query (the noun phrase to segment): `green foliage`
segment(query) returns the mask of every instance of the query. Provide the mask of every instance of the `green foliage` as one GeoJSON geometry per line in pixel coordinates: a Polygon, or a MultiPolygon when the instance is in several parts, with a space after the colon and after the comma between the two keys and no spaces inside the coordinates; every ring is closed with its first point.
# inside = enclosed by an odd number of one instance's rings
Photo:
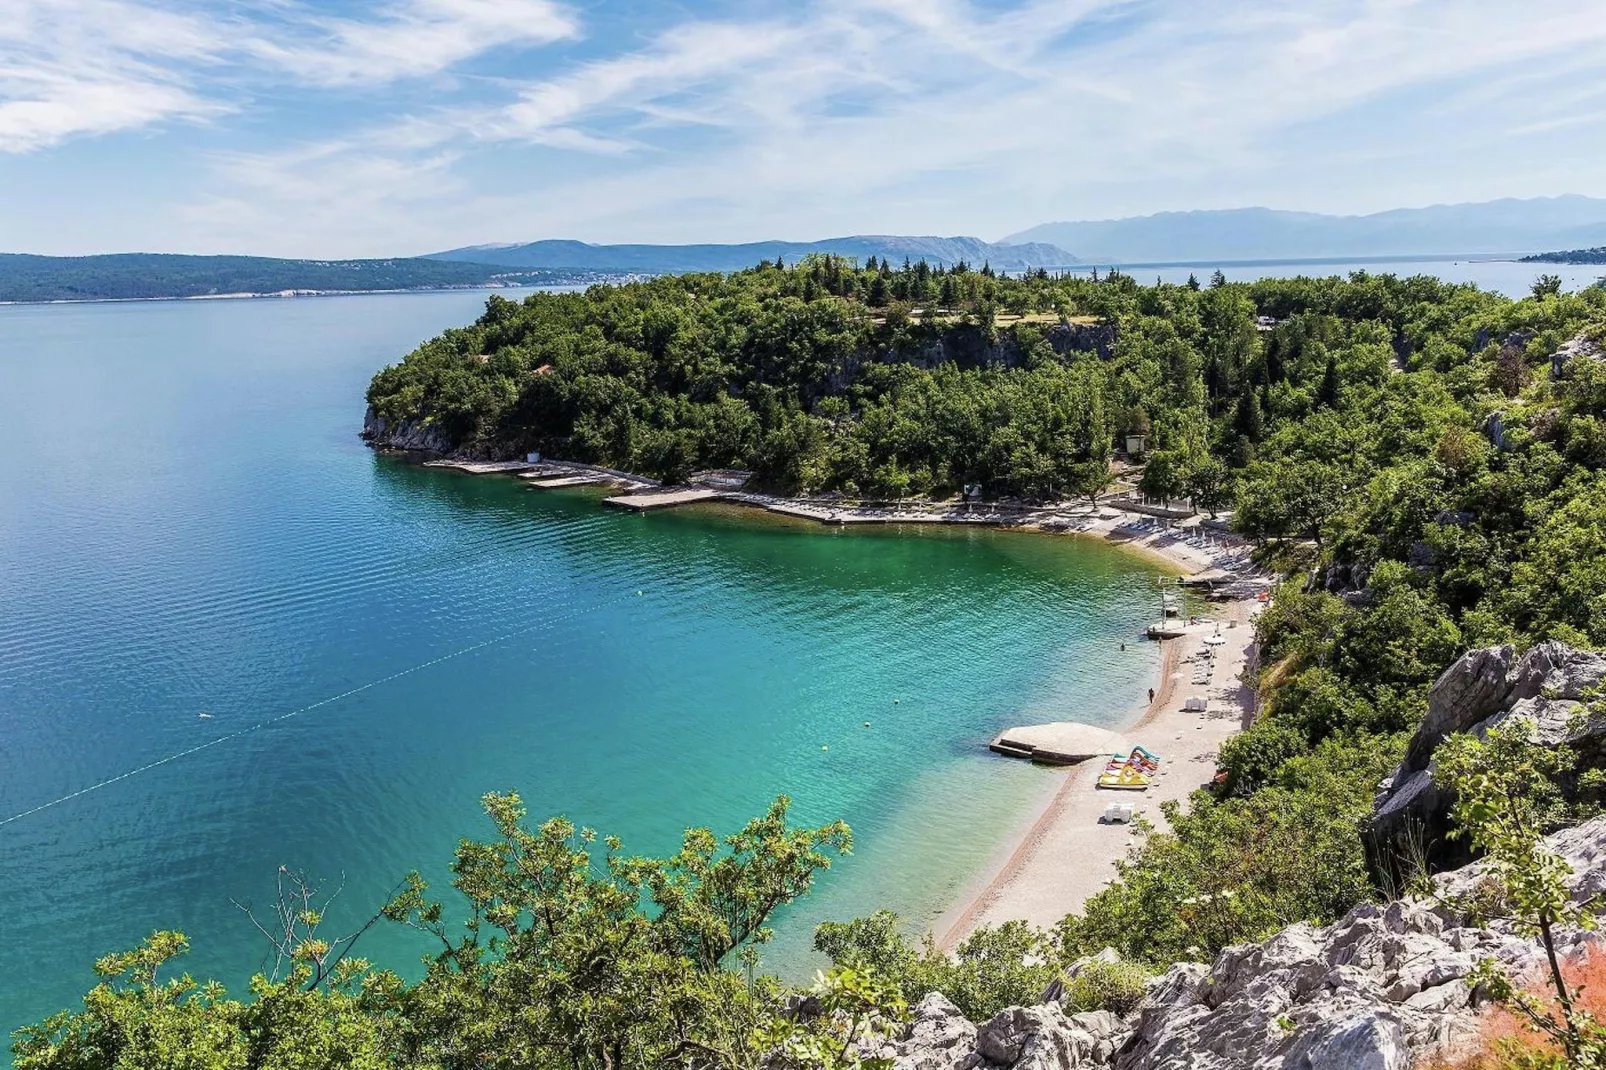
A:
{"type": "Polygon", "coordinates": [[[1357,746],[1331,740],[1310,753],[1285,761],[1264,787],[1245,796],[1219,800],[1196,792],[1186,812],[1165,804],[1170,832],[1149,832],[1119,869],[1120,879],[1089,900],[1081,916],[1068,916],[1056,929],[1064,958],[1074,958],[1111,945],[1128,958],[1159,965],[1182,959],[1209,958],[1230,944],[1261,938],[1293,921],[1330,919],[1367,897],[1372,891],[1356,826],[1370,810],[1373,786],[1398,758],[1400,743],[1373,737],[1357,746]]]}
{"type": "Polygon", "coordinates": [[[591,857],[596,836],[557,818],[528,829],[519,796],[490,794],[483,801],[498,833],[494,840],[461,844],[451,870],[469,911],[460,936],[415,874],[382,914],[431,935],[439,945],[423,979],[412,986],[353,959],[321,971],[328,944],[316,937],[314,916],[284,979],[254,978],[250,1003],[230,1000],[219,986],[181,978],[158,980],[158,971],[187,945],[178,933],[158,933],[134,952],[108,957],[96,966],[105,982],[87,995],[83,1012],[62,1014],[16,1034],[17,1066],[40,1070],[140,1066],[232,1070],[250,1067],[491,1066],[621,1070],[674,1064],[737,1070],[778,1045],[797,1067],[855,1067],[851,1041],[879,1035],[900,1019],[902,1002],[870,972],[838,973],[821,982],[826,1013],[809,1022],[784,1018],[779,986],[764,977],[749,983],[725,965],[731,957],[752,965],[773,911],[807,892],[815,874],[852,845],[848,829],[839,822],[813,829],[791,827],[785,798],[723,842],[706,829],[688,830],[681,849],[667,858],[625,857],[617,840],[605,840],[601,859],[591,857]]]}
{"type": "Polygon", "coordinates": [[[941,953],[928,940],[917,949],[900,930],[898,918],[889,911],[881,911],[846,923],[826,922],[817,928],[813,945],[836,965],[871,970],[899,987],[906,1002],[915,1002],[931,991],[940,991],[973,1020],[985,1020],[1006,1006],[1034,1003],[1050,983],[1059,978],[1058,947],[1045,933],[1019,920],[977,929],[958,945],[951,956],[941,953]]]}
{"type": "Polygon", "coordinates": [[[1252,794],[1272,781],[1286,762],[1305,753],[1309,746],[1306,734],[1280,718],[1267,718],[1224,743],[1220,751],[1219,766],[1227,774],[1222,789],[1224,794],[1231,796],[1246,796],[1252,794]]]}
{"type": "Polygon", "coordinates": [[[766,1053],[765,1065],[810,1070],[889,1070],[893,1061],[890,1057],[867,1055],[898,1035],[908,1011],[904,1000],[872,968],[837,967],[819,975],[815,985],[793,1013],[775,1016],[757,1035],[754,1049],[766,1053]]]}
{"type": "Polygon", "coordinates": [[[1110,963],[1096,959],[1083,965],[1067,987],[1064,1002],[1067,1009],[1072,1013],[1107,1010],[1124,1017],[1134,1011],[1145,996],[1148,974],[1137,964],[1125,962],[1110,963]]]}
{"type": "Polygon", "coordinates": [[[1557,779],[1571,768],[1573,758],[1566,748],[1545,747],[1535,741],[1535,726],[1530,718],[1514,717],[1479,737],[1462,734],[1447,739],[1436,752],[1435,783],[1454,797],[1452,816],[1457,830],[1482,856],[1486,878],[1498,886],[1504,912],[1520,934],[1539,938],[1546,953],[1551,986],[1560,1009],[1558,1017],[1546,1002],[1519,988],[1496,960],[1483,959],[1469,979],[1492,997],[1523,1015],[1532,1026],[1563,1044],[1570,1067],[1606,1066],[1606,1030],[1577,1003],[1578,992],[1565,979],[1556,951],[1554,930],[1561,927],[1592,929],[1597,924],[1594,913],[1572,899],[1567,880],[1572,871],[1564,859],[1541,842],[1558,804],[1557,779]]]}
{"type": "Polygon", "coordinates": [[[390,1066],[395,1037],[386,1016],[374,1012],[369,994],[395,981],[389,974],[361,978],[366,964],[349,961],[325,987],[307,988],[313,967],[300,961],[283,980],[254,979],[251,1001],[233,1000],[216,982],[200,984],[186,974],[163,980],[160,975],[172,959],[188,951],[187,940],[177,932],[157,932],[132,951],[109,955],[94,965],[102,982],[86,995],[82,1012],[64,1012],[16,1032],[12,1049],[17,1070],[109,1070],[126,1067],[221,1070],[251,1067],[266,1070],[312,1070],[342,1068],[369,1070],[390,1066]]]}

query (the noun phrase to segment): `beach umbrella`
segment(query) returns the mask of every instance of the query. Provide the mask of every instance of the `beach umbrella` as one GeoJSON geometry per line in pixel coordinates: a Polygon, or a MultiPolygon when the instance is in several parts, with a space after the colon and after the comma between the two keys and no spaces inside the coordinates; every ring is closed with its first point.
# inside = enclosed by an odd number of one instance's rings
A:
{"type": "Polygon", "coordinates": [[[1209,645],[1214,646],[1222,644],[1226,642],[1226,638],[1218,634],[1213,634],[1205,638],[1203,642],[1209,645]]]}

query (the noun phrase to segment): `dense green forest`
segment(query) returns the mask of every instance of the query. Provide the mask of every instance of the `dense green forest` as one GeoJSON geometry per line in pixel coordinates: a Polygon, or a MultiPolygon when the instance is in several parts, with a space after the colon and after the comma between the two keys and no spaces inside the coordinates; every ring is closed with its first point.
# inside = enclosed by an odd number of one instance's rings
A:
{"type": "Polygon", "coordinates": [[[0,253],[0,302],[29,302],[176,298],[245,293],[277,293],[285,291],[366,291],[471,287],[489,285],[534,285],[572,280],[591,281],[583,273],[525,270],[415,258],[322,261],[243,256],[202,256],[137,253],[71,257],[56,257],[0,253]]]}
{"type": "Polygon", "coordinates": [[[18,1067],[101,1067],[134,1053],[194,1047],[192,1066],[736,1067],[857,1065],[851,1040],[890,1031],[913,999],[939,988],[976,1018],[1035,997],[1069,960],[1112,945],[1130,961],[1077,976],[1072,1006],[1130,1008],[1148,971],[1391,894],[1399,887],[1368,860],[1364,833],[1376,783],[1397,762],[1434,678],[1468,647],[1551,638],[1606,647],[1606,363],[1570,341],[1606,342],[1606,288],[1566,294],[1548,277],[1521,301],[1420,277],[1375,276],[1147,286],[1122,274],[1091,280],[825,260],[727,275],[693,275],[510,302],[493,297],[475,325],[448,332],[374,377],[368,401],[386,422],[432,426],[462,449],[492,454],[535,448],[673,477],[700,466],[750,466],[765,483],[788,490],[943,494],[977,481],[991,494],[1049,498],[1097,491],[1126,433],[1148,435],[1144,487],[1229,509],[1265,563],[1288,577],[1260,619],[1262,718],[1222,750],[1223,782],[1142,842],[1111,886],[1049,933],[1015,923],[975,933],[952,958],[913,943],[887,913],[821,927],[815,943],[834,963],[803,1014],[757,959],[769,916],[851,843],[846,828],[793,829],[783,803],[722,844],[698,829],[671,859],[632,859],[558,820],[529,828],[514,797],[486,798],[497,837],[460,848],[453,874],[472,922],[455,927],[415,881],[382,914],[433,934],[438,952],[416,985],[342,955],[349,945],[319,935],[316,910],[287,914],[287,968],[238,1003],[215,988],[156,976],[184,945],[174,933],[107,961],[85,1008],[18,1034],[18,1067]]]}

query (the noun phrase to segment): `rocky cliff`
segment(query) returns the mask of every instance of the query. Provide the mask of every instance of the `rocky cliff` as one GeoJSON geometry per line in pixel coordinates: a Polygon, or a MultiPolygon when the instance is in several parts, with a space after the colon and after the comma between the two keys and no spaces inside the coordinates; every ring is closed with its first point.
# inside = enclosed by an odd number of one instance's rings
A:
{"type": "Polygon", "coordinates": [[[382,416],[370,405],[366,410],[361,437],[371,445],[377,448],[447,454],[452,452],[456,446],[438,428],[428,422],[407,420],[392,423],[382,416]]]}
{"type": "MultiPolygon", "coordinates": [[[[1497,959],[1515,976],[1530,975],[1543,964],[1540,946],[1502,926],[1475,927],[1447,902],[1472,890],[1482,875],[1477,864],[1438,877],[1439,893],[1433,899],[1362,905],[1329,926],[1294,925],[1263,943],[1228,948],[1211,963],[1178,963],[1149,983],[1144,1001],[1125,1019],[1106,1012],[1070,1014],[1056,1001],[1007,1009],[977,1027],[938,993],[921,1002],[905,1035],[885,1050],[899,1070],[1184,1070],[1314,1070],[1318,1068],[1402,1070],[1434,1054],[1453,1056],[1477,1036],[1479,1000],[1465,978],[1482,959],[1497,959]]],[[[1549,837],[1547,843],[1571,864],[1573,895],[1582,901],[1606,891],[1606,817],[1549,837]]],[[[1563,949],[1571,955],[1606,946],[1600,934],[1569,932],[1561,935],[1563,949]]]]}
{"type": "Polygon", "coordinates": [[[1389,856],[1403,851],[1419,854],[1438,867],[1466,862],[1464,845],[1447,839],[1450,800],[1432,784],[1433,756],[1440,742],[1456,732],[1482,733],[1514,716],[1527,716],[1535,721],[1539,741],[1552,746],[1566,742],[1578,753],[1581,769],[1606,766],[1606,721],[1578,716],[1585,712],[1585,700],[1606,679],[1606,656],[1576,650],[1560,642],[1545,642],[1519,656],[1512,646],[1469,651],[1449,667],[1431,687],[1427,712],[1408,746],[1403,762],[1380,787],[1369,836],[1374,863],[1381,868],[1389,856]]]}

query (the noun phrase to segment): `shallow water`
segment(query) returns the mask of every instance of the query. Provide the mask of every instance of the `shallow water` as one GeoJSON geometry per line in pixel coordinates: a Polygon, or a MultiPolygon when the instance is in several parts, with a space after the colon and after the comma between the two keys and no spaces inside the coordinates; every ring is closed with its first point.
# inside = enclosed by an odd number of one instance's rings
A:
{"type": "MultiPolygon", "coordinates": [[[[459,837],[487,832],[476,801],[487,790],[519,789],[535,817],[562,812],[644,851],[667,851],[690,823],[730,829],[786,791],[800,820],[848,819],[858,845],[780,925],[766,964],[793,975],[812,968],[807,944],[814,922],[886,906],[927,925],[972,877],[1045,786],[1042,771],[987,756],[983,744],[999,728],[1031,718],[1115,719],[1138,703],[1155,667],[1153,649],[1132,640],[1155,611],[1150,563],[1096,542],[974,530],[841,531],[718,507],[633,517],[598,507],[595,494],[532,492],[515,481],[420,469],[368,452],[355,437],[368,375],[424,338],[475,316],[482,293],[0,308],[0,396],[10,457],[0,472],[0,1031],[68,1006],[93,984],[92,960],[160,928],[182,928],[195,944],[186,968],[239,985],[262,960],[263,944],[229,900],[265,900],[280,864],[345,882],[334,924],[372,909],[409,868],[420,867],[446,895],[445,866],[459,837]]],[[[361,948],[380,963],[412,971],[423,948],[402,932],[377,929],[361,948]]]]}

